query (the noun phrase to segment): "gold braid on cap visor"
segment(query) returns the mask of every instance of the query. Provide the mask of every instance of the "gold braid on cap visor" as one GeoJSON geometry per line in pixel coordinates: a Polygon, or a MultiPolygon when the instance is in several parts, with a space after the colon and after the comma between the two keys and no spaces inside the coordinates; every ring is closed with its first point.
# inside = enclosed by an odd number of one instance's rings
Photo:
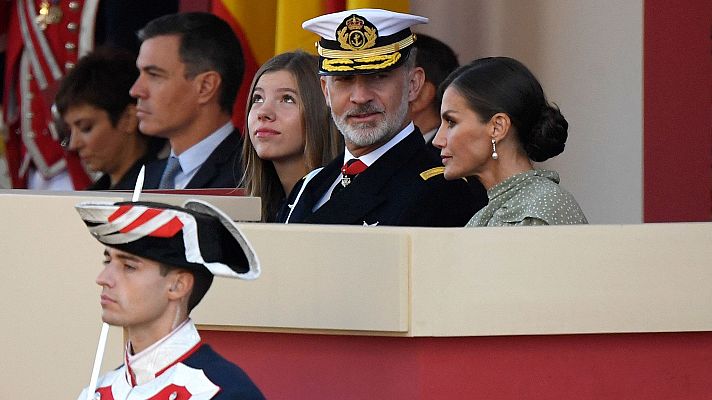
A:
{"type": "Polygon", "coordinates": [[[361,50],[339,50],[327,49],[321,46],[319,42],[317,42],[317,51],[320,56],[331,59],[350,59],[363,58],[386,55],[397,52],[411,45],[415,42],[416,38],[414,34],[412,34],[398,42],[383,46],[361,50]]]}
{"type": "Polygon", "coordinates": [[[398,62],[401,57],[401,53],[397,52],[389,55],[376,56],[351,60],[352,59],[323,59],[322,64],[322,70],[329,72],[345,72],[357,70],[379,70],[384,69],[398,62]],[[381,63],[373,64],[364,64],[367,63],[379,62],[381,63]],[[355,63],[360,63],[360,65],[350,65],[355,63]]]}

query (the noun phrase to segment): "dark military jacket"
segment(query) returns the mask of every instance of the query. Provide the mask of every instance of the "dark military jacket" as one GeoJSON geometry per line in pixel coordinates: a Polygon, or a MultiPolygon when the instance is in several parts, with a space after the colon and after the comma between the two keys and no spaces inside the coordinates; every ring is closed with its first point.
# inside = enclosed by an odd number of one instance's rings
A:
{"type": "Polygon", "coordinates": [[[443,169],[440,157],[427,148],[417,128],[384,154],[363,172],[355,177],[347,187],[335,194],[316,211],[311,210],[340,174],[344,157],[343,153],[325,167],[309,181],[302,192],[303,180],[298,183],[286,202],[288,208],[279,214],[283,223],[292,207],[289,223],[339,224],[450,227],[463,227],[475,212],[487,204],[487,198],[482,196],[483,189],[477,197],[464,180],[446,181],[443,176],[443,169]],[[298,202],[294,204],[298,195],[298,202]]]}

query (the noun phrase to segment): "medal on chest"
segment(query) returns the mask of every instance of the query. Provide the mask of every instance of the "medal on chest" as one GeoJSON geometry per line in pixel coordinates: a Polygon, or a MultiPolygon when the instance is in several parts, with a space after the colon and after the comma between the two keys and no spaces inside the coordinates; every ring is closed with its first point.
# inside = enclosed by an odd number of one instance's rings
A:
{"type": "Polygon", "coordinates": [[[38,15],[37,15],[35,20],[40,29],[45,30],[49,24],[55,24],[61,22],[63,14],[61,9],[59,5],[59,0],[50,0],[52,1],[43,0],[38,11],[38,15]]]}

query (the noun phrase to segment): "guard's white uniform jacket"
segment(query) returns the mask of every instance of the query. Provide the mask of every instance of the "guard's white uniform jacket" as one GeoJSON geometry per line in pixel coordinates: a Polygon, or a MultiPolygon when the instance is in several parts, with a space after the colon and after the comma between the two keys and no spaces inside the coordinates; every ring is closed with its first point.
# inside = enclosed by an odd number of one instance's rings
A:
{"type": "MultiPolygon", "coordinates": [[[[106,374],[99,379],[94,398],[104,400],[176,400],[189,399],[193,400],[212,399],[263,399],[262,394],[241,369],[223,358],[203,343],[192,321],[187,320],[167,336],[138,354],[130,355],[130,342],[125,354],[125,364],[116,370],[106,374]]],[[[86,400],[86,387],[77,400],[86,400]]]]}

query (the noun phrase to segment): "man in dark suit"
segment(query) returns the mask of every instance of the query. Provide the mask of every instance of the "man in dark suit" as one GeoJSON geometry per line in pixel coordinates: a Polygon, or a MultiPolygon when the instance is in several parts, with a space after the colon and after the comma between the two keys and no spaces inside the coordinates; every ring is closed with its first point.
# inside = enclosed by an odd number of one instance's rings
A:
{"type": "Polygon", "coordinates": [[[147,164],[144,188],[176,189],[237,187],[241,176],[240,158],[241,136],[230,120],[234,101],[242,79],[244,62],[239,41],[228,24],[212,14],[195,12],[169,15],[151,21],[138,33],[142,42],[137,62],[140,74],[129,93],[138,100],[137,111],[140,129],[143,133],[169,139],[171,151],[170,158],[147,164]]]}
{"type": "Polygon", "coordinates": [[[344,136],[346,147],[344,153],[317,173],[308,175],[292,192],[284,218],[286,222],[337,224],[429,226],[463,226],[487,200],[475,197],[464,181],[446,181],[443,176],[443,168],[439,157],[427,149],[421,134],[408,116],[408,102],[414,99],[424,81],[423,69],[415,66],[412,45],[415,39],[409,26],[427,22],[427,18],[381,10],[351,10],[317,17],[304,23],[303,27],[322,36],[318,44],[322,89],[337,126],[344,136]]]}

